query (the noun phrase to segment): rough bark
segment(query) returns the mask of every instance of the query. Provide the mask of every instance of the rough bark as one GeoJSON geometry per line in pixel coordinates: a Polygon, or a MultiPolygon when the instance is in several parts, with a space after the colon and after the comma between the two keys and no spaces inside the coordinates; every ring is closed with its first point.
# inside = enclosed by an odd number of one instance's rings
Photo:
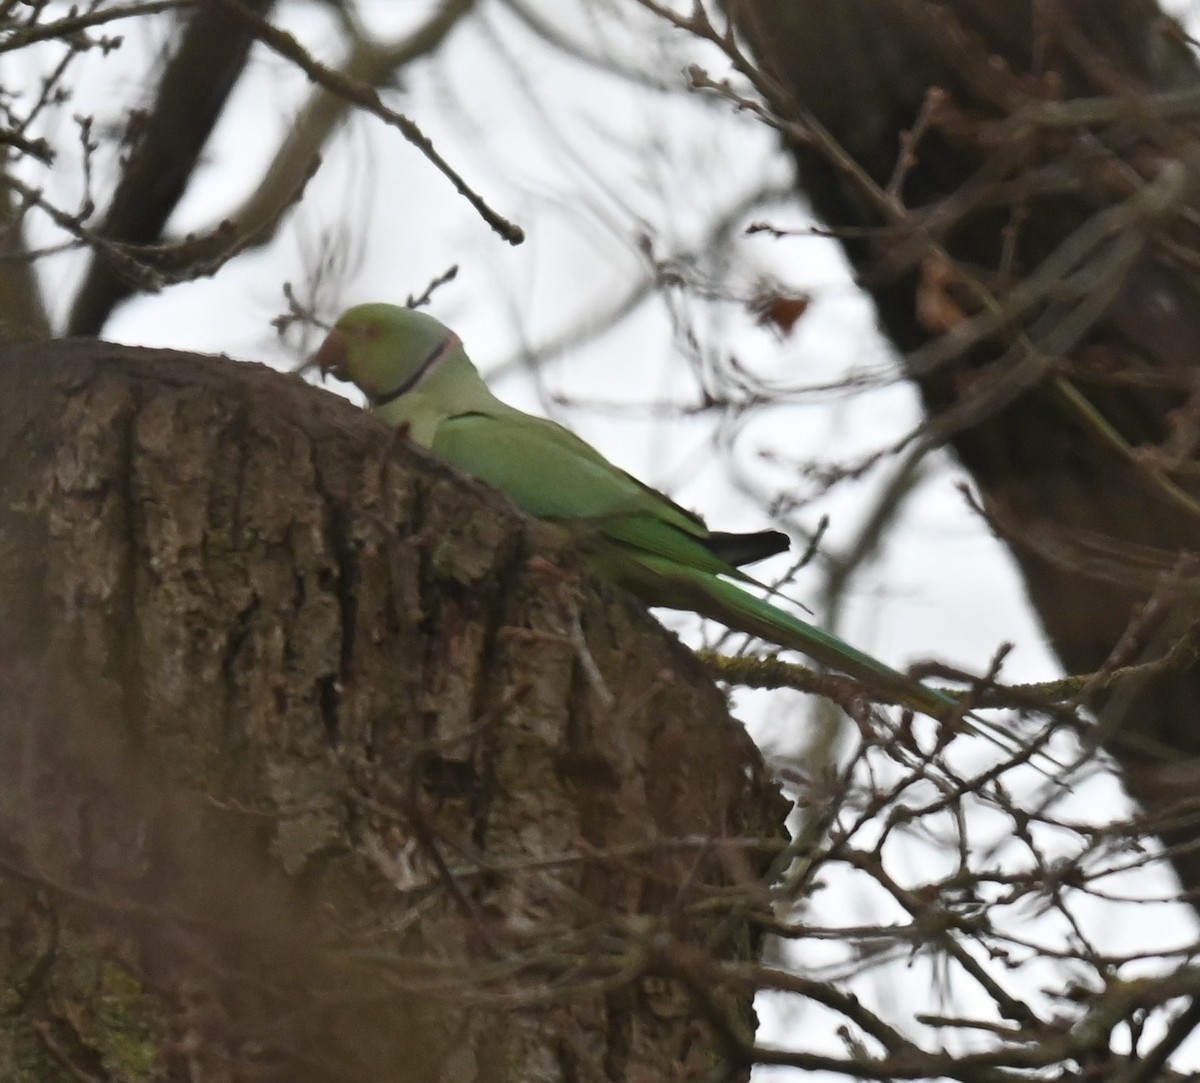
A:
{"type": "MultiPolygon", "coordinates": [[[[1195,359],[1200,356],[1200,310],[1194,221],[1198,130],[1195,107],[1150,102],[1147,94],[1200,88],[1196,64],[1173,24],[1146,0],[1041,3],[1034,0],[727,0],[767,74],[772,105],[807,133],[827,131],[839,154],[802,135],[789,143],[800,168],[801,186],[820,217],[838,232],[892,339],[907,358],[931,414],[930,439],[948,440],[974,479],[996,531],[1012,550],[1049,639],[1069,672],[1090,673],[1113,663],[1160,660],[1194,630],[1200,506],[1195,503],[1195,359]],[[1107,97],[1108,112],[1073,118],[1056,106],[1107,97]],[[966,335],[986,323],[990,298],[1000,316],[983,336],[966,335]],[[900,164],[909,131],[914,131],[912,160],[900,164]]],[[[1119,759],[1128,785],[1175,848],[1173,859],[1187,889],[1200,889],[1195,781],[1200,777],[1200,671],[1189,648],[1158,676],[1099,699],[1101,739],[1119,759]]]]}
{"type": "MultiPolygon", "coordinates": [[[[219,1080],[582,1080],[698,1077],[721,1063],[720,1031],[698,1010],[666,961],[688,950],[742,959],[755,953],[756,878],[779,840],[780,801],[755,751],[689,653],[632,601],[582,576],[550,531],[408,445],[345,402],[271,371],[221,360],[80,342],[7,348],[0,359],[0,1004],[0,1077],[10,1081],[97,1078],[219,1080]]],[[[752,1024],[748,993],[716,993],[715,1004],[743,1034],[752,1024]]]]}

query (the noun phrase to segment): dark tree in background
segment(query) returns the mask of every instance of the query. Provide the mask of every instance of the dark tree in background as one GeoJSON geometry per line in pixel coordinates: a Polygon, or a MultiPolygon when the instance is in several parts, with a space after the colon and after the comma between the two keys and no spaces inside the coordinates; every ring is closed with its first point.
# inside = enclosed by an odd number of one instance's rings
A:
{"type": "MultiPolygon", "coordinates": [[[[1200,983],[1189,943],[1154,961],[1109,945],[1076,917],[1079,902],[1119,896],[1107,876],[1151,866],[1161,837],[1189,900],[1198,883],[1195,584],[1199,415],[1191,359],[1199,343],[1195,185],[1200,84],[1190,40],[1152,4],[1120,0],[732,0],[719,4],[581,0],[574,23],[524,0],[445,0],[427,6],[401,40],[374,39],[351,0],[332,3],[342,58],[324,65],[281,25],[291,5],[251,0],[52,3],[0,0],[0,76],[9,54],[52,49],[38,79],[2,84],[5,169],[0,186],[0,554],[0,1076],[7,1080],[744,1079],[755,1064],[779,1064],[837,1079],[1186,1079],[1200,983]],[[861,688],[776,660],[692,655],[620,593],[590,580],[556,536],[344,404],[292,378],[228,361],[56,337],[100,338],[122,304],[227,269],[274,239],[341,145],[331,138],[354,110],[416,148],[504,252],[524,234],[400,107],[406,71],[439,53],[456,30],[508,18],[550,55],[644,88],[647,109],[674,80],[598,44],[616,27],[668,42],[711,107],[771,125],[798,166],[798,190],[845,249],[927,407],[927,421],[898,454],[909,480],[929,451],[950,445],[971,475],[989,524],[1013,552],[1069,679],[1033,689],[997,685],[986,659],[956,683],[991,742],[869,702],[861,688]],[[251,65],[265,55],[305,73],[308,93],[245,200],[183,237],[169,227],[251,65]],[[728,683],[817,692],[854,722],[844,755],[762,758],[730,715],[713,675],[728,683]],[[121,63],[121,36],[140,26],[159,36],[159,62],[116,126],[98,124],[71,81],[83,59],[121,63]],[[1102,746],[1146,812],[1136,823],[1084,823],[1055,804],[1063,789],[1098,770],[1102,746]],[[70,287],[45,270],[67,247],[78,259],[70,287]],[[756,1038],[752,998],[759,992],[775,1023],[756,1038]],[[64,198],[66,161],[78,162],[82,194],[64,198]],[[855,905],[823,911],[824,892],[850,889],[855,905]],[[785,840],[780,789],[798,806],[785,840]]],[[[648,273],[582,340],[640,303],[727,300],[721,283],[657,252],[652,231],[638,237],[648,273]]],[[[289,294],[288,333],[328,317],[341,301],[321,265],[289,294]]],[[[734,205],[696,251],[728,252],[774,191],[734,205]]],[[[804,317],[804,301],[766,287],[753,304],[782,334],[804,317]]],[[[712,385],[770,399],[733,367],[710,373],[698,411],[729,407],[712,385]]],[[[893,529],[886,499],[859,548],[893,529]]]]}
{"type": "Polygon", "coordinates": [[[1140,0],[1093,3],[788,3],[748,0],[729,5],[763,64],[762,87],[795,130],[788,138],[807,198],[842,242],[925,399],[931,417],[921,438],[929,447],[948,440],[977,484],[989,522],[1017,558],[1040,620],[1068,672],[1101,674],[1118,666],[1144,667],[1111,686],[1099,678],[1078,697],[1097,711],[1096,738],[1117,757],[1129,789],[1147,808],[1148,828],[1165,834],[1185,889],[1199,890],[1200,673],[1195,648],[1200,496],[1195,480],[1200,421],[1196,384],[1200,313],[1195,199],[1200,73],[1180,27],[1140,0]]]}

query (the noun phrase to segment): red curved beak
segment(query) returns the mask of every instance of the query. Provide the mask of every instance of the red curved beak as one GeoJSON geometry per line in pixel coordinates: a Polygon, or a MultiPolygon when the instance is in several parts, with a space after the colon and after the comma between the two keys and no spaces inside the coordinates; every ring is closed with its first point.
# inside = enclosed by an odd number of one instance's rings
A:
{"type": "Polygon", "coordinates": [[[317,351],[313,356],[312,361],[323,374],[331,374],[339,379],[346,379],[346,366],[348,358],[346,335],[336,327],[330,331],[317,351]]]}

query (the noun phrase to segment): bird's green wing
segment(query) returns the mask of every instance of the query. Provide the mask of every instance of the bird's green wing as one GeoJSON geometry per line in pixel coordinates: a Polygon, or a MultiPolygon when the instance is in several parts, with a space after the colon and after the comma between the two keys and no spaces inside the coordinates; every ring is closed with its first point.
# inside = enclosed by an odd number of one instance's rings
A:
{"type": "Polygon", "coordinates": [[[706,547],[694,532],[697,519],[618,469],[573,434],[551,422],[514,412],[456,414],[441,421],[433,440],[433,450],[468,473],[476,475],[507,494],[519,507],[536,517],[563,522],[579,535],[582,551],[599,573],[635,593],[647,604],[695,612],[785,648],[798,650],[819,662],[867,682],[907,704],[940,717],[952,713],[955,703],[848,644],[718,577],[747,578],[737,568],[706,547]]]}
{"type": "Polygon", "coordinates": [[[709,534],[702,520],[615,466],[579,437],[553,422],[512,410],[493,412],[473,412],[444,418],[438,426],[431,446],[437,454],[504,492],[516,505],[535,517],[564,522],[635,550],[641,550],[707,573],[753,581],[735,566],[704,544],[709,534]]]}

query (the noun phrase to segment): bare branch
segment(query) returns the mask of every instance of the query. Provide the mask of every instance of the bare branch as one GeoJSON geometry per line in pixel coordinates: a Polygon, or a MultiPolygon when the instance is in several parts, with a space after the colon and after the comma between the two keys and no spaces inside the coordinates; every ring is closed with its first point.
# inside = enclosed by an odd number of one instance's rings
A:
{"type": "Polygon", "coordinates": [[[398,131],[423,154],[453,185],[493,230],[512,245],[522,243],[525,235],[520,228],[494,211],[484,200],[438,152],[431,141],[413,120],[383,105],[374,87],[361,80],[344,75],[319,63],[290,35],[257,16],[242,0],[216,0],[239,14],[253,29],[255,36],[275,52],[293,62],[313,80],[334,94],[364,109],[398,131]]]}

